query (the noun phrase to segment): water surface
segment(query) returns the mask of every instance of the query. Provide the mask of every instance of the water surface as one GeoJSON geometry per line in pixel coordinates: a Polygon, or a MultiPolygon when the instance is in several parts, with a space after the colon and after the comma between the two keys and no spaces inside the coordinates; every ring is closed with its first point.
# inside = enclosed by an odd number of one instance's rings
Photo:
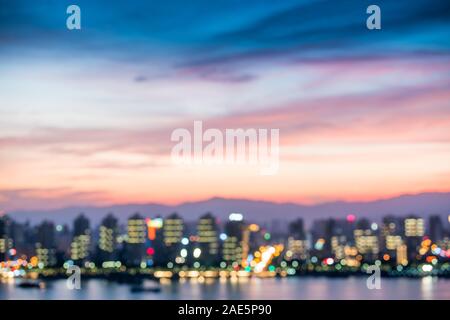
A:
{"type": "Polygon", "coordinates": [[[345,299],[349,300],[358,299],[441,299],[450,300],[450,280],[427,277],[420,279],[398,278],[382,278],[381,290],[369,290],[366,285],[366,277],[333,278],[319,277],[289,277],[291,278],[247,279],[233,282],[229,280],[225,282],[218,279],[211,279],[204,282],[189,280],[182,282],[170,281],[160,284],[161,292],[157,293],[149,292],[142,292],[134,293],[130,291],[130,285],[116,283],[98,279],[93,279],[82,281],[81,290],[68,290],[65,280],[49,281],[46,289],[26,289],[17,287],[14,283],[0,284],[0,299],[155,299],[303,299],[345,299]]]}

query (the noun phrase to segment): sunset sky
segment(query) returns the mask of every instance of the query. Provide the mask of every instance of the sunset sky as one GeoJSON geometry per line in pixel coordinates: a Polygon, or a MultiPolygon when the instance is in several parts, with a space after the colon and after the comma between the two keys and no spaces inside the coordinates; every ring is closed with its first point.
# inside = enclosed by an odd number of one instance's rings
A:
{"type": "Polygon", "coordinates": [[[366,9],[373,1],[253,0],[240,1],[228,0],[159,1],[29,0],[0,1],[0,210],[53,208],[78,204],[97,204],[158,202],[172,204],[217,196],[235,198],[259,199],[279,202],[314,203],[338,200],[368,200],[428,191],[450,191],[450,1],[376,1],[382,11],[382,30],[370,31],[366,28],[366,9]],[[169,140],[175,128],[193,129],[193,120],[200,120],[209,128],[280,128],[280,161],[278,175],[262,176],[255,166],[179,166],[172,163],[170,153],[174,143],[169,140]],[[74,3],[80,6],[82,14],[82,30],[69,31],[66,27],[66,7],[74,3]]]}

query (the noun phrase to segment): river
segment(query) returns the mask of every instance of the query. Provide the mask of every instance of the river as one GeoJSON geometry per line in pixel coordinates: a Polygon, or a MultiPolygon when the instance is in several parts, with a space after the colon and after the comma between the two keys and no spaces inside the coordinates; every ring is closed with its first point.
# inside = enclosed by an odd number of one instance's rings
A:
{"type": "Polygon", "coordinates": [[[68,290],[65,280],[48,281],[45,289],[33,288],[21,288],[12,283],[0,283],[0,299],[44,299],[48,300],[59,299],[114,299],[217,299],[221,300],[236,299],[343,299],[351,300],[356,299],[441,299],[450,300],[450,279],[426,277],[421,279],[399,278],[381,278],[381,289],[367,289],[365,277],[332,278],[322,277],[289,277],[287,278],[274,278],[262,279],[254,278],[236,281],[212,279],[202,282],[196,280],[178,281],[167,281],[160,284],[161,291],[157,293],[151,292],[131,292],[130,285],[116,283],[98,279],[93,279],[82,281],[80,290],[68,290]]]}

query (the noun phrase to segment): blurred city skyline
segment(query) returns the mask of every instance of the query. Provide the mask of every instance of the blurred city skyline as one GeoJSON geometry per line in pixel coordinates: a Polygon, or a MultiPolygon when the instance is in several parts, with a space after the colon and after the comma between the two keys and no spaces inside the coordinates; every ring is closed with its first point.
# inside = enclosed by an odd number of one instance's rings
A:
{"type": "Polygon", "coordinates": [[[69,31],[66,27],[68,1],[0,1],[0,197],[0,208],[5,211],[60,208],[69,206],[144,203],[178,204],[216,197],[311,204],[339,201],[369,201],[425,192],[450,192],[450,106],[449,1],[377,1],[382,11],[382,30],[368,31],[365,25],[369,1],[316,1],[288,0],[280,2],[246,1],[245,7],[238,1],[173,1],[162,3],[151,1],[120,2],[77,0],[82,12],[82,30],[69,31]],[[170,133],[177,128],[192,128],[193,120],[201,120],[209,128],[280,128],[280,167],[277,176],[260,176],[257,168],[249,166],[174,166],[170,160],[170,133]]]}
{"type": "Polygon", "coordinates": [[[383,269],[386,276],[395,277],[403,276],[420,277],[430,275],[447,277],[449,268],[450,216],[431,215],[426,219],[418,215],[397,216],[385,215],[380,223],[348,213],[344,218],[315,219],[311,226],[306,226],[302,218],[293,218],[284,226],[278,220],[271,223],[256,223],[241,213],[232,212],[223,221],[210,212],[203,213],[195,220],[186,220],[176,212],[165,217],[136,213],[128,216],[124,224],[112,212],[102,216],[101,224],[93,225],[90,218],[83,213],[78,214],[71,224],[56,224],[51,220],[43,220],[38,224],[20,223],[8,216],[0,216],[0,279],[22,277],[28,273],[45,277],[58,277],[73,265],[81,266],[86,274],[118,281],[119,274],[129,275],[128,281],[142,280],[139,276],[150,277],[154,279],[187,278],[247,277],[254,275],[261,277],[282,277],[317,273],[325,275],[343,275],[364,273],[371,263],[383,269]]]}

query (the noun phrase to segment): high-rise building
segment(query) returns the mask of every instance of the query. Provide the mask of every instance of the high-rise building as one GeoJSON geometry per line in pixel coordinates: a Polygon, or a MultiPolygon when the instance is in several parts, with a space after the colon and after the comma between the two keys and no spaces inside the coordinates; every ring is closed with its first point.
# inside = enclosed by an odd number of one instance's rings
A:
{"type": "Polygon", "coordinates": [[[73,230],[73,239],[71,245],[71,258],[75,263],[80,264],[85,261],[89,258],[91,241],[91,233],[89,220],[81,213],[74,221],[73,230]]]}
{"type": "Polygon", "coordinates": [[[404,220],[404,224],[405,236],[408,237],[421,237],[425,234],[425,230],[424,221],[422,218],[413,217],[409,217],[404,220]]]}
{"type": "Polygon", "coordinates": [[[177,257],[180,252],[181,246],[181,241],[183,237],[184,233],[184,221],[177,213],[173,213],[166,218],[163,222],[162,232],[164,247],[165,252],[167,253],[167,257],[166,261],[169,263],[174,263],[177,257]]]}
{"type": "Polygon", "coordinates": [[[315,255],[320,259],[327,258],[336,255],[341,256],[344,249],[344,243],[351,243],[353,240],[354,216],[351,220],[343,219],[327,219],[314,221],[312,230],[313,244],[311,255],[315,255]]]}
{"type": "Polygon", "coordinates": [[[55,235],[56,239],[56,246],[57,252],[60,252],[62,256],[66,256],[69,255],[70,257],[70,252],[71,244],[73,239],[73,235],[71,231],[69,226],[65,224],[66,225],[56,225],[55,227],[56,231],[55,235]]]}
{"type": "Polygon", "coordinates": [[[127,247],[126,251],[127,259],[127,264],[134,266],[140,265],[145,259],[145,252],[146,232],[147,228],[145,220],[138,212],[128,219],[127,230],[127,247]]]}
{"type": "Polygon", "coordinates": [[[347,238],[345,235],[338,235],[336,236],[332,236],[331,241],[332,252],[335,258],[338,260],[344,259],[346,256],[345,252],[345,248],[348,243],[347,238]]]}
{"type": "Polygon", "coordinates": [[[289,225],[289,235],[295,239],[300,240],[305,240],[306,238],[306,234],[305,232],[303,219],[299,218],[294,221],[292,221],[289,225]]]}
{"type": "Polygon", "coordinates": [[[431,240],[435,242],[442,240],[445,236],[445,229],[440,216],[438,215],[433,215],[429,217],[429,235],[431,240]]]}
{"type": "Polygon", "coordinates": [[[404,234],[404,226],[403,219],[392,215],[388,215],[388,216],[383,217],[381,231],[392,235],[400,235],[404,234]]]}
{"type": "Polygon", "coordinates": [[[378,240],[377,236],[373,234],[371,230],[369,229],[356,229],[354,232],[355,241],[356,247],[360,253],[364,255],[367,254],[378,254],[379,251],[378,240]]]}
{"type": "Polygon", "coordinates": [[[146,218],[147,229],[146,252],[147,263],[145,263],[149,266],[165,266],[167,263],[167,254],[163,240],[163,230],[164,220],[159,216],[153,218],[146,218]]]}
{"type": "Polygon", "coordinates": [[[289,261],[294,260],[304,261],[308,259],[309,245],[307,240],[296,239],[293,237],[288,237],[287,246],[287,248],[284,256],[285,260],[289,261]]]}
{"type": "Polygon", "coordinates": [[[289,232],[289,235],[287,243],[287,248],[285,252],[285,258],[287,261],[296,260],[307,260],[308,256],[309,245],[306,239],[306,232],[305,232],[303,219],[299,218],[290,223],[288,228],[289,232]]]}
{"type": "Polygon", "coordinates": [[[219,246],[218,229],[217,224],[215,219],[210,212],[200,217],[197,226],[198,246],[201,251],[196,252],[201,252],[198,259],[202,265],[206,265],[209,266],[214,265],[218,262],[219,246]]]}
{"type": "Polygon", "coordinates": [[[394,262],[397,254],[398,249],[403,243],[404,225],[402,219],[391,215],[384,217],[381,225],[380,236],[380,249],[383,254],[383,260],[387,262],[394,262]]]}
{"type": "Polygon", "coordinates": [[[243,215],[239,213],[233,213],[229,215],[229,220],[225,226],[225,230],[226,238],[223,243],[222,254],[223,259],[227,264],[236,262],[240,263],[242,259],[243,248],[242,247],[243,234],[244,228],[243,215]]]}
{"type": "Polygon", "coordinates": [[[377,228],[375,228],[371,225],[367,219],[360,219],[357,223],[354,233],[355,245],[359,253],[363,256],[365,260],[371,261],[377,259],[380,251],[378,237],[376,233],[377,228]]]}
{"type": "Polygon", "coordinates": [[[36,250],[36,255],[40,264],[44,267],[52,267],[56,265],[56,252],[55,231],[55,226],[52,222],[48,221],[44,221],[37,227],[36,244],[35,243],[36,250]]]}
{"type": "Polygon", "coordinates": [[[413,216],[410,216],[406,218],[405,217],[404,221],[405,243],[407,247],[408,255],[408,260],[413,261],[416,257],[419,250],[422,239],[425,233],[424,219],[413,216]]]}
{"type": "Polygon", "coordinates": [[[165,245],[169,247],[173,245],[179,244],[183,236],[184,227],[184,223],[181,217],[174,213],[167,217],[164,221],[163,231],[164,241],[165,245]]]}
{"type": "Polygon", "coordinates": [[[28,256],[28,257],[34,255],[35,251],[35,241],[36,243],[35,234],[35,230],[30,226],[29,222],[21,223],[11,220],[9,228],[9,237],[11,242],[14,246],[15,251],[21,254],[28,256]]]}
{"type": "Polygon", "coordinates": [[[396,252],[396,257],[397,265],[401,265],[406,266],[408,263],[408,258],[407,247],[405,244],[401,244],[403,245],[398,246],[396,252]]]}
{"type": "Polygon", "coordinates": [[[389,235],[385,236],[385,247],[386,251],[395,251],[403,242],[402,237],[399,235],[389,235]]]}
{"type": "Polygon", "coordinates": [[[9,250],[11,249],[13,245],[12,240],[9,235],[9,232],[11,221],[7,215],[0,215],[0,261],[6,261],[9,257],[9,250]]]}
{"type": "Polygon", "coordinates": [[[116,259],[117,242],[118,230],[118,222],[116,218],[110,213],[102,220],[99,228],[98,249],[98,257],[99,262],[112,261],[116,259]]]}

